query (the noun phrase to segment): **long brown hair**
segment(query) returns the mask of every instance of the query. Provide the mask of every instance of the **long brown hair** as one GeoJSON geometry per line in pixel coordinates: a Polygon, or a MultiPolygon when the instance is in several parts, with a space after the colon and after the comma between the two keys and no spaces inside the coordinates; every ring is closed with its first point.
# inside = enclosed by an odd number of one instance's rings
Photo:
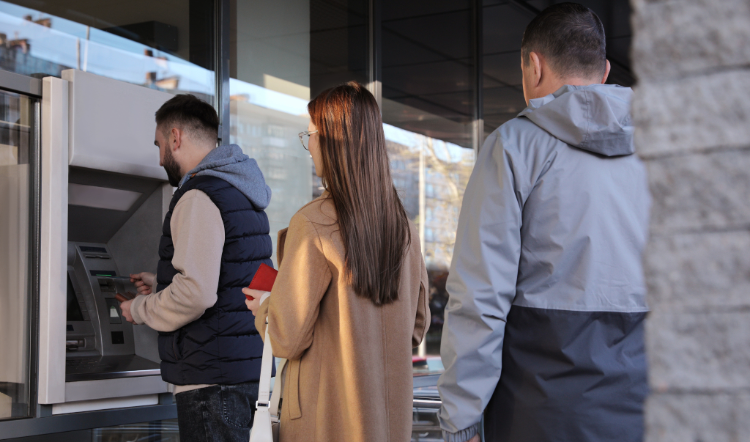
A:
{"type": "Polygon", "coordinates": [[[322,178],[336,209],[339,227],[345,251],[346,270],[355,294],[371,299],[377,306],[397,301],[400,276],[407,246],[411,241],[408,219],[391,178],[380,111],[373,95],[358,82],[350,82],[322,92],[307,106],[313,123],[317,127],[322,161],[322,178]]]}

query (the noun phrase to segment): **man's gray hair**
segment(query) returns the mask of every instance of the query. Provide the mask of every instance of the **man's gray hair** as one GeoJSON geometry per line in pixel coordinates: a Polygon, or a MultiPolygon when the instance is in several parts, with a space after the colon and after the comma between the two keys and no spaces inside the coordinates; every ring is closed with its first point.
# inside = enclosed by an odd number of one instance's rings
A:
{"type": "Polygon", "coordinates": [[[604,27],[598,16],[591,10],[583,5],[568,2],[554,5],[547,8],[531,21],[524,32],[521,49],[523,63],[528,63],[530,53],[535,52],[545,57],[555,73],[562,78],[578,77],[589,78],[603,76],[606,70],[606,44],[604,27]]]}

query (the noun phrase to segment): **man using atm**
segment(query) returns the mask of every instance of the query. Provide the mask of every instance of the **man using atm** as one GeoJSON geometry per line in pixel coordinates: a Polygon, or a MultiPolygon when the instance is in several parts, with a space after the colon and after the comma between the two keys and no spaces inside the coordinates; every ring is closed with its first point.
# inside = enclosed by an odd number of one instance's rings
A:
{"type": "Polygon", "coordinates": [[[157,274],[141,273],[130,276],[140,295],[121,304],[123,316],[133,324],[145,324],[159,332],[158,339],[162,378],[174,385],[181,441],[247,441],[257,398],[263,343],[254,325],[254,316],[246,307],[241,288],[248,286],[260,263],[271,265],[272,243],[269,234],[269,222],[264,210],[270,202],[271,192],[255,160],[247,157],[237,145],[216,146],[219,120],[213,107],[191,95],[178,95],[165,103],[156,113],[155,145],[160,149],[160,164],[166,171],[171,185],[177,187],[164,220],[157,274]]]}

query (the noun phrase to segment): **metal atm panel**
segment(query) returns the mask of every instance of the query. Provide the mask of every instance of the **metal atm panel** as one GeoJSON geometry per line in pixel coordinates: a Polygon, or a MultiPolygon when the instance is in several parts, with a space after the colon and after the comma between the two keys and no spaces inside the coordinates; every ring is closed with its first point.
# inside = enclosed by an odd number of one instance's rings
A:
{"type": "Polygon", "coordinates": [[[69,257],[73,258],[68,271],[68,301],[66,331],[66,382],[70,382],[131,377],[160,375],[159,364],[136,355],[135,351],[132,325],[124,319],[114,294],[134,291],[129,282],[129,277],[119,274],[116,264],[105,244],[83,243],[71,243],[69,245],[69,257]]]}
{"type": "Polygon", "coordinates": [[[131,272],[154,271],[158,260],[156,249],[166,208],[172,192],[153,145],[154,113],[171,95],[77,71],[64,71],[63,79],[47,77],[43,80],[40,242],[38,403],[52,406],[52,414],[130,405],[134,397],[147,397],[153,402],[158,395],[170,391],[160,374],[156,331],[145,326],[133,327],[122,318],[115,292],[135,291],[123,277],[131,272]]]}

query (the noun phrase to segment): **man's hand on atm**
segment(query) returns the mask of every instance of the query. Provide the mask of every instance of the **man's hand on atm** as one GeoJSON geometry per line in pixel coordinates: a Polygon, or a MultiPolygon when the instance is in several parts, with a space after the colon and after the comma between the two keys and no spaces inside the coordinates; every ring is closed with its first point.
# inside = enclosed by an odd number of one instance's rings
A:
{"type": "Polygon", "coordinates": [[[156,283],[156,275],[152,273],[144,272],[139,273],[130,275],[131,280],[134,284],[137,289],[139,295],[147,295],[151,294],[156,283]]]}
{"type": "Polygon", "coordinates": [[[121,302],[120,307],[122,314],[123,317],[129,322],[133,324],[135,324],[135,322],[132,317],[132,315],[130,309],[132,303],[132,299],[123,302],[121,302]]]}
{"type": "MultiPolygon", "coordinates": [[[[131,281],[135,286],[137,290],[137,295],[147,295],[152,293],[152,289],[155,284],[155,275],[147,272],[143,272],[130,275],[131,281]]],[[[123,317],[129,322],[135,324],[130,310],[133,298],[132,293],[128,293],[128,296],[124,296],[118,293],[115,298],[121,302],[120,307],[123,317]]]]}

